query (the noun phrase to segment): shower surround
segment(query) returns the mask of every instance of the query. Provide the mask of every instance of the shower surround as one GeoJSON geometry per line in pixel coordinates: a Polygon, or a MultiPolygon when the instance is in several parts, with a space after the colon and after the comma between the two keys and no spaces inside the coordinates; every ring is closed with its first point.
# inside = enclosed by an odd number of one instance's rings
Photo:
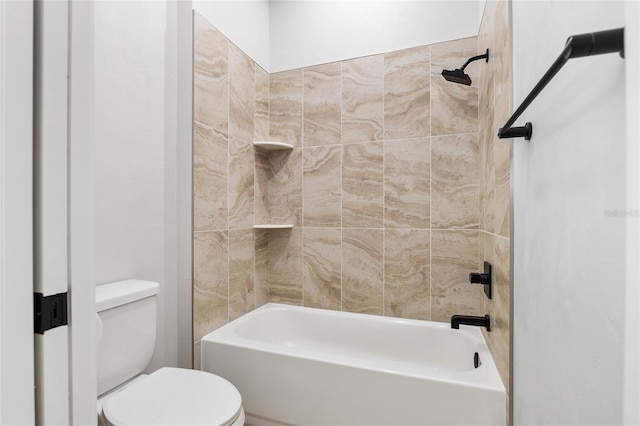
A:
{"type": "Polygon", "coordinates": [[[441,70],[459,66],[479,51],[476,37],[275,73],[270,76],[196,12],[194,22],[194,315],[195,366],[199,367],[200,339],[209,332],[269,301],[337,310],[448,322],[452,314],[482,315],[486,310],[482,288],[468,284],[468,273],[480,269],[485,242],[481,231],[481,158],[478,141],[478,70],[484,63],[467,68],[474,84],[470,87],[447,83],[440,75],[441,70]],[[253,140],[275,140],[292,144],[293,150],[265,152],[252,146],[253,140]],[[253,230],[253,224],[282,223],[294,225],[288,230],[253,230]]]}
{"type": "Polygon", "coordinates": [[[491,316],[492,329],[490,333],[483,331],[505,386],[510,395],[509,372],[511,345],[510,326],[511,294],[512,290],[510,268],[511,249],[510,196],[510,157],[512,141],[497,139],[497,131],[507,120],[512,113],[511,96],[512,79],[511,72],[511,55],[510,2],[503,0],[497,1],[487,1],[481,24],[478,39],[478,51],[490,50],[490,61],[478,68],[479,106],[480,199],[479,258],[493,264],[493,300],[482,299],[483,306],[482,311],[491,316]]]}

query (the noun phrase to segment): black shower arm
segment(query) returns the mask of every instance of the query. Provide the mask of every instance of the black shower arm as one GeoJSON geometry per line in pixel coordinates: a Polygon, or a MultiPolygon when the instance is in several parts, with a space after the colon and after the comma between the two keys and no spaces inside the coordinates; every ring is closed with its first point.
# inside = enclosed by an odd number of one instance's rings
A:
{"type": "Polygon", "coordinates": [[[485,54],[475,56],[467,60],[465,64],[460,68],[460,71],[464,71],[464,69],[472,62],[481,59],[486,59],[486,62],[488,62],[489,58],[489,49],[487,49],[485,54]]]}
{"type": "Polygon", "coordinates": [[[569,59],[618,52],[624,59],[624,28],[616,29],[598,32],[575,35],[568,38],[564,49],[560,55],[505,124],[498,132],[498,137],[502,139],[506,138],[523,137],[527,140],[531,139],[532,129],[532,125],[528,122],[525,126],[519,127],[511,127],[513,124],[551,80],[556,75],[569,59]]]}

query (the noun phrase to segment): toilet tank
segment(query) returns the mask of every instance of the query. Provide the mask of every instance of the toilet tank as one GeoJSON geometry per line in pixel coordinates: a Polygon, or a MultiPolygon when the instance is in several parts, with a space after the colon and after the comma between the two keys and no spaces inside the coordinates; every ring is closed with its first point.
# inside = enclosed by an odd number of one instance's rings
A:
{"type": "Polygon", "coordinates": [[[112,389],[143,372],[149,364],[154,352],[156,336],[156,312],[157,296],[159,289],[159,283],[132,279],[96,286],[96,310],[102,326],[102,332],[97,347],[97,368],[98,396],[112,389]]]}

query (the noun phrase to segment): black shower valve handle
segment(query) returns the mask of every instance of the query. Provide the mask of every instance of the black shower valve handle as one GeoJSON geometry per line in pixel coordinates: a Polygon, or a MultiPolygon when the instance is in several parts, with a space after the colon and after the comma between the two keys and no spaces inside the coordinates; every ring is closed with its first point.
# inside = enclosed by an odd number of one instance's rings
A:
{"type": "Polygon", "coordinates": [[[489,284],[490,282],[490,274],[480,273],[470,273],[469,275],[469,279],[470,283],[475,284],[489,284]]]}
{"type": "Polygon", "coordinates": [[[479,284],[483,285],[483,289],[486,296],[490,299],[492,299],[492,265],[488,262],[484,262],[484,272],[482,273],[473,272],[469,274],[469,282],[472,284],[479,284]]]}

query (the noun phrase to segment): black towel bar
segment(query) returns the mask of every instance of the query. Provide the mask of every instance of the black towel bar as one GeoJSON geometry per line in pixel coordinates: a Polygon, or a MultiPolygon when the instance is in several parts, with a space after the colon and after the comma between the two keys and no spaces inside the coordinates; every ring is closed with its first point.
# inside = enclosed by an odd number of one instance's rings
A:
{"type": "Polygon", "coordinates": [[[512,127],[513,124],[566,63],[569,59],[618,52],[624,59],[624,28],[618,28],[618,29],[575,35],[568,38],[564,49],[560,55],[505,124],[498,132],[499,139],[510,138],[523,137],[527,140],[531,139],[533,126],[529,121],[524,126],[516,127],[512,127]]]}

